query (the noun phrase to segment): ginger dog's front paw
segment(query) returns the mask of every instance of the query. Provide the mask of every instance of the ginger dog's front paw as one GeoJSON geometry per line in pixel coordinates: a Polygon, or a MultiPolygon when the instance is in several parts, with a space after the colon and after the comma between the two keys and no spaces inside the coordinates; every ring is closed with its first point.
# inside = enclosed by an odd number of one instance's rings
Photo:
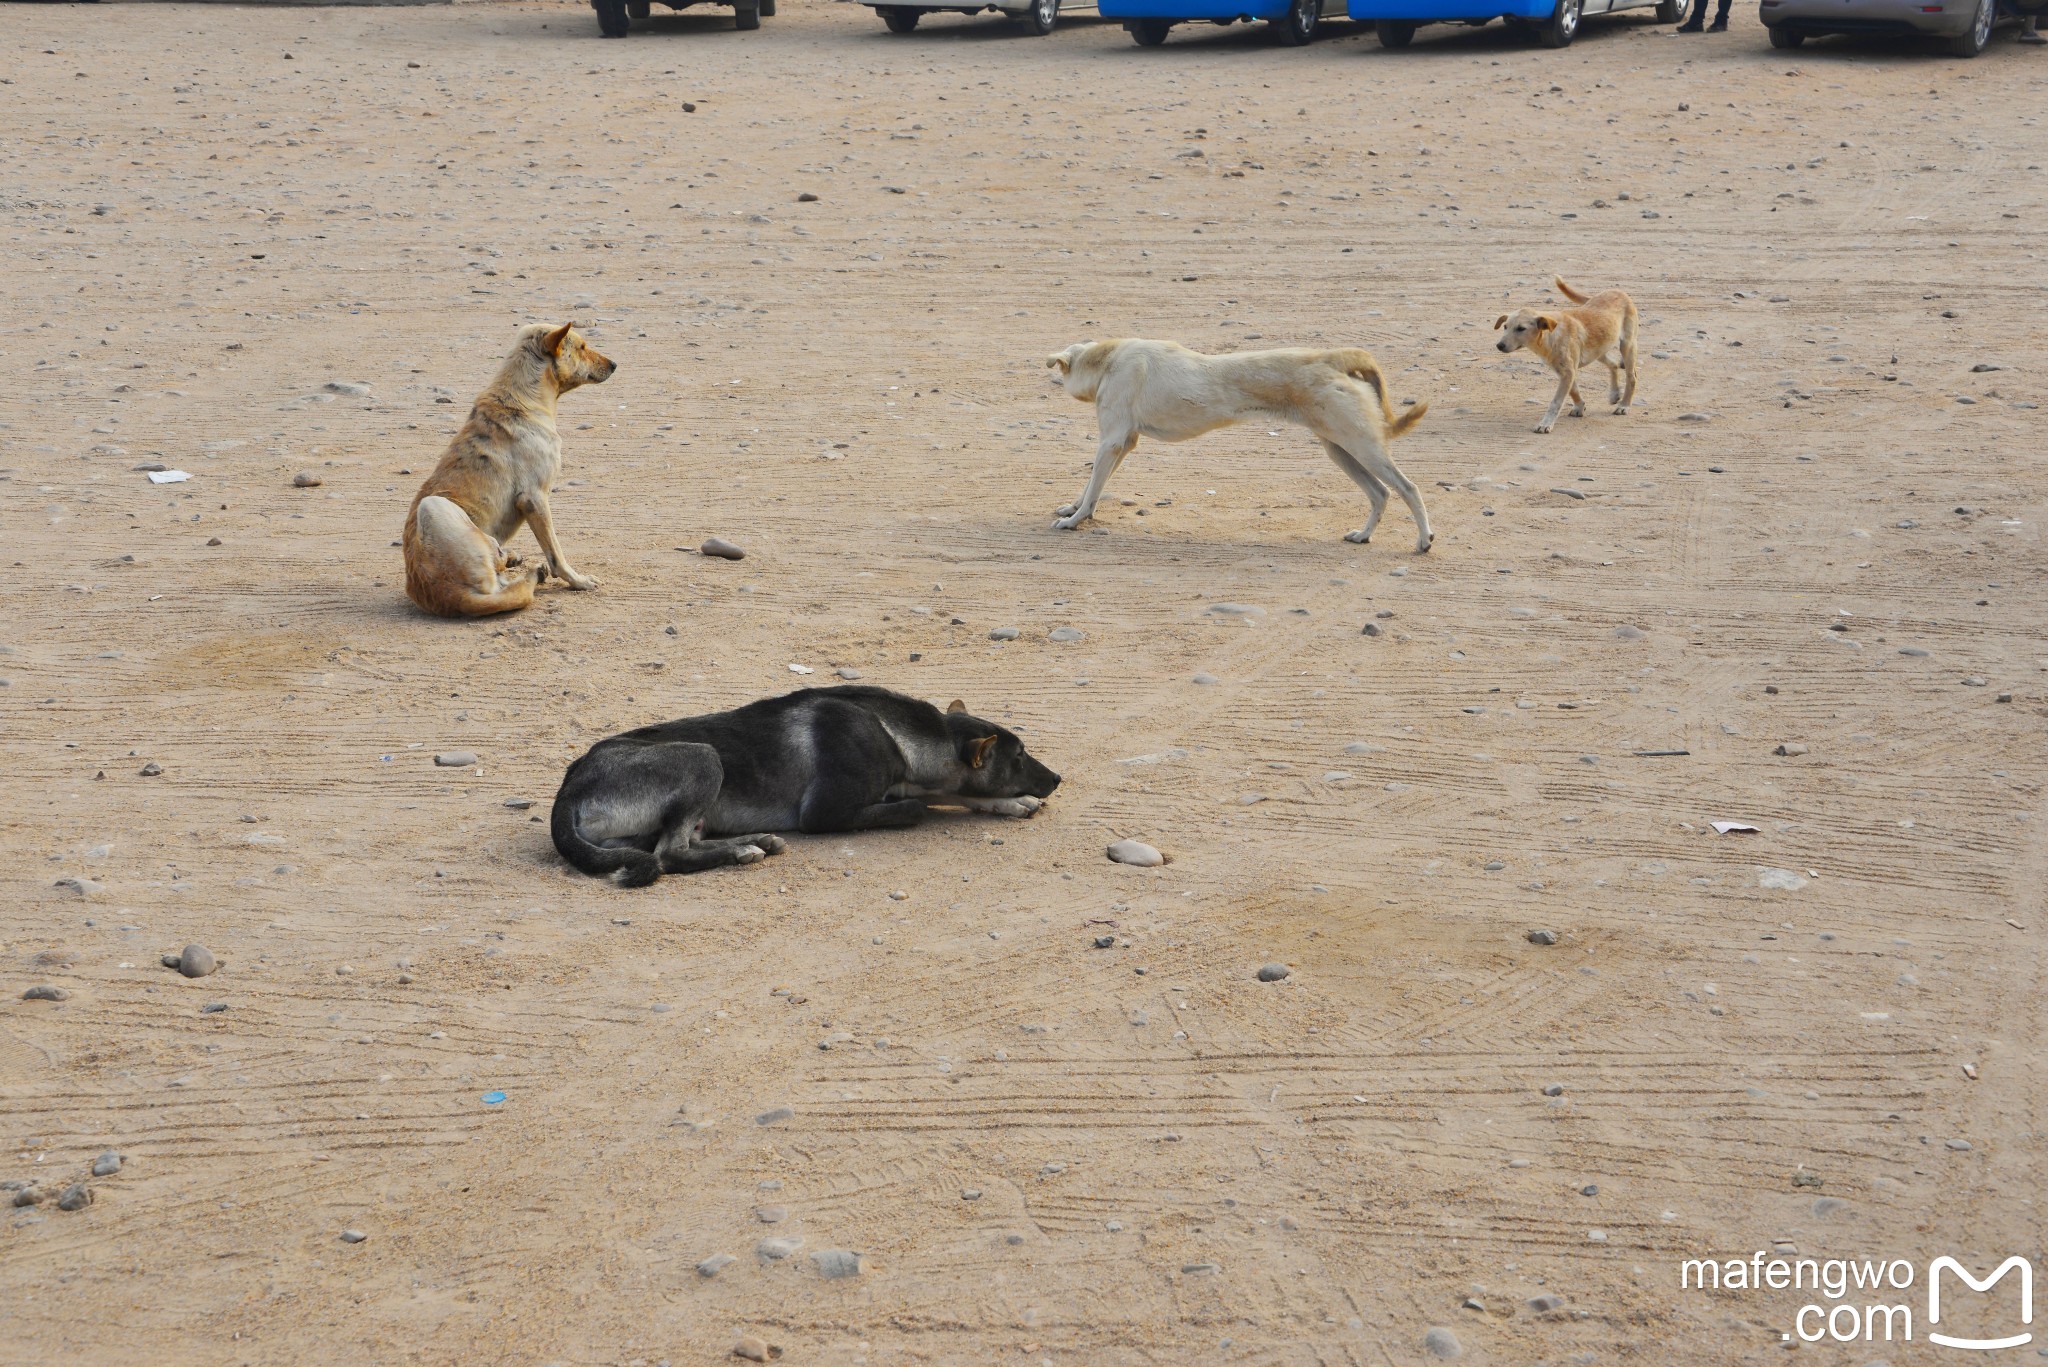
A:
{"type": "Polygon", "coordinates": [[[1552,424],[1548,422],[1538,424],[1533,431],[1538,434],[1547,434],[1551,432],[1552,428],[1552,424]]]}

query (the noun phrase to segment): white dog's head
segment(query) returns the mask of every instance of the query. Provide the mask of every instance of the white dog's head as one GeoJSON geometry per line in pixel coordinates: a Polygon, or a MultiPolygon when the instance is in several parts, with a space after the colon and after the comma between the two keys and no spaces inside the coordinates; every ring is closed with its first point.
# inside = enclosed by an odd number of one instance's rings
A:
{"type": "Polygon", "coordinates": [[[1079,401],[1093,401],[1100,381],[1103,361],[1112,343],[1084,342],[1074,344],[1046,358],[1045,367],[1054,371],[1053,382],[1064,388],[1079,401]]]}
{"type": "Polygon", "coordinates": [[[1559,321],[1554,315],[1523,310],[1511,315],[1501,315],[1493,325],[1495,330],[1503,330],[1503,335],[1497,343],[1497,349],[1503,353],[1510,353],[1534,342],[1557,327],[1559,321]]]}

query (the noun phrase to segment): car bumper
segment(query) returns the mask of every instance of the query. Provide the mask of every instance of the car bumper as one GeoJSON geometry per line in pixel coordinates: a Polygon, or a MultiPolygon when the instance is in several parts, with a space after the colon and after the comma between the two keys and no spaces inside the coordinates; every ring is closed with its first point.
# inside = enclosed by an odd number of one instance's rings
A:
{"type": "Polygon", "coordinates": [[[1978,0],[1945,0],[1910,3],[1905,0],[1762,0],[1758,14],[1764,26],[1817,34],[1912,34],[1953,37],[1969,31],[1975,22],[1978,0]]]}

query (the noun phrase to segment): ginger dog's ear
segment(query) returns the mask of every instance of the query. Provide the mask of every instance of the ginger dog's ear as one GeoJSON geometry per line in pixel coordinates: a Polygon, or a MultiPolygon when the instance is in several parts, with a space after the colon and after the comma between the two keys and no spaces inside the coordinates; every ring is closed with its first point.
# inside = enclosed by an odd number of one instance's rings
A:
{"type": "Polygon", "coordinates": [[[574,325],[572,321],[547,333],[541,340],[543,349],[549,356],[559,356],[561,349],[574,325]]]}
{"type": "Polygon", "coordinates": [[[999,740],[999,736],[992,734],[974,741],[969,763],[971,767],[977,769],[983,767],[989,755],[999,740]]]}
{"type": "Polygon", "coordinates": [[[1536,331],[1541,332],[1552,330],[1558,326],[1558,320],[1550,314],[1538,315],[1536,322],[1536,331]]]}
{"type": "Polygon", "coordinates": [[[1493,330],[1499,330],[1503,328],[1508,319],[1508,315],[1503,314],[1498,317],[1493,325],[1493,330]]]}
{"type": "Polygon", "coordinates": [[[950,714],[955,713],[965,713],[967,710],[963,700],[955,698],[946,708],[946,712],[950,714]]]}

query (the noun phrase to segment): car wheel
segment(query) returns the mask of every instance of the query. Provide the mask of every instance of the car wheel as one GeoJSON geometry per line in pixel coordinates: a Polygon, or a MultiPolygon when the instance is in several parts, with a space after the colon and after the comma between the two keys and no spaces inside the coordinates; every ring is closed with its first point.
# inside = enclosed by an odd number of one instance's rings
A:
{"type": "Polygon", "coordinates": [[[920,10],[886,9],[879,12],[890,32],[900,34],[908,34],[916,29],[922,16],[920,10]]]}
{"type": "Polygon", "coordinates": [[[1321,0],[1292,0],[1288,12],[1272,25],[1276,37],[1284,46],[1304,46],[1313,41],[1320,17],[1321,0]]]}
{"type": "Polygon", "coordinates": [[[1978,0],[1976,12],[1970,30],[1948,40],[1947,49],[1950,55],[1960,58],[1973,58],[1979,55],[1988,44],[1995,16],[1996,0],[1978,0]]]}
{"type": "Polygon", "coordinates": [[[1402,20],[1376,20],[1375,33],[1380,46],[1389,49],[1404,49],[1410,46],[1418,27],[1415,22],[1402,20]]]}
{"type": "Polygon", "coordinates": [[[626,9],[631,20],[642,21],[648,20],[651,16],[651,0],[627,0],[626,9]]]}
{"type": "Polygon", "coordinates": [[[1032,0],[1032,4],[1022,17],[1028,31],[1039,36],[1050,35],[1054,30],[1058,20],[1059,0],[1032,0]]]}
{"type": "Polygon", "coordinates": [[[762,17],[774,17],[776,13],[776,0],[759,0],[758,10],[762,17]]]}
{"type": "Polygon", "coordinates": [[[734,11],[736,29],[743,31],[757,30],[760,26],[761,11],[757,0],[749,0],[748,3],[736,5],[734,11]]]}
{"type": "Polygon", "coordinates": [[[1804,32],[1784,27],[1772,27],[1768,31],[1772,47],[1778,49],[1792,49],[1800,47],[1807,36],[1804,32]]]}
{"type": "Polygon", "coordinates": [[[1134,41],[1141,46],[1158,46],[1164,43],[1173,25],[1172,21],[1161,19],[1138,19],[1132,21],[1127,27],[1134,41]]]}
{"type": "Polygon", "coordinates": [[[630,27],[625,0],[592,0],[599,22],[602,35],[608,38],[618,38],[626,36],[630,27]]]}
{"type": "Polygon", "coordinates": [[[1685,0],[1659,0],[1656,12],[1657,22],[1665,24],[1676,24],[1682,22],[1685,16],[1686,5],[1685,0]]]}
{"type": "Polygon", "coordinates": [[[1538,38],[1542,46],[1555,49],[1569,46],[1578,31],[1582,10],[1582,0],[1557,0],[1556,7],[1548,20],[1538,28],[1538,38]]]}

